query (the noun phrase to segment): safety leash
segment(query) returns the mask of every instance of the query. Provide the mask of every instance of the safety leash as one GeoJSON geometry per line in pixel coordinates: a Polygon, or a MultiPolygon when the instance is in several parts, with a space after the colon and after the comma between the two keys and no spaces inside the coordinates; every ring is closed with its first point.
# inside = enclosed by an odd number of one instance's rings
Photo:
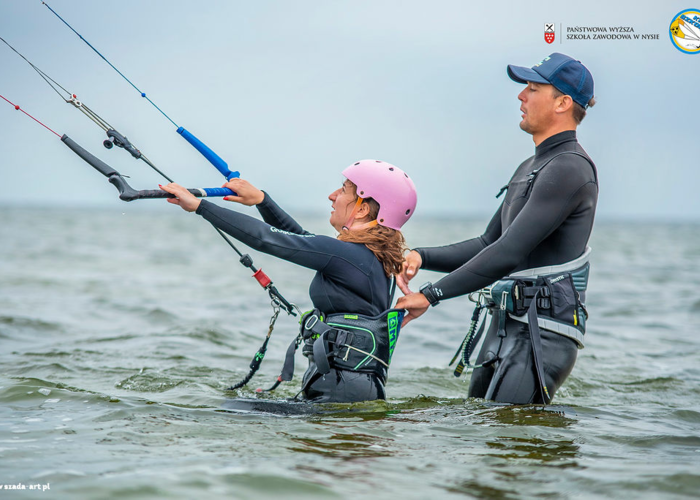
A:
{"type": "Polygon", "coordinates": [[[459,361],[453,373],[454,377],[460,377],[466,368],[478,368],[492,364],[497,360],[497,356],[481,363],[477,365],[471,365],[470,359],[485,330],[486,320],[483,321],[477,331],[477,327],[481,318],[481,313],[487,306],[482,292],[477,292],[475,299],[471,293],[468,299],[476,304],[475,308],[472,314],[470,325],[467,334],[455,353],[448,366],[452,366],[459,357],[459,361]]]}
{"type": "Polygon", "coordinates": [[[250,370],[244,379],[228,388],[227,390],[235,390],[247,385],[247,384],[258,370],[266,353],[269,340],[280,312],[279,304],[272,301],[273,313],[270,320],[268,332],[262,345],[253,358],[250,364],[250,370]]]}

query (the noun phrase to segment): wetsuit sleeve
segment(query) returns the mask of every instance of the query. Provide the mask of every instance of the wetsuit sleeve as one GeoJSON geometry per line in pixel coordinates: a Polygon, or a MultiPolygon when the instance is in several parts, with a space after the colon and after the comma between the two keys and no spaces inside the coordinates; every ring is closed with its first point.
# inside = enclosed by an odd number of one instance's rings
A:
{"type": "Polygon", "coordinates": [[[311,234],[303,229],[293,218],[282,209],[276,203],[269,195],[269,194],[263,191],[264,195],[263,201],[259,204],[256,207],[266,223],[278,229],[297,234],[311,234]]]}
{"type": "Polygon", "coordinates": [[[304,234],[296,234],[278,229],[262,221],[235,211],[223,208],[206,200],[202,200],[196,212],[219,229],[252,248],[308,268],[323,272],[332,276],[336,273],[333,263],[338,256],[340,260],[353,261],[352,247],[346,243],[330,237],[308,233],[304,234]]]}
{"type": "Polygon", "coordinates": [[[564,221],[584,200],[597,193],[597,185],[590,177],[590,165],[584,159],[575,159],[571,161],[554,161],[539,173],[533,185],[529,199],[511,224],[495,242],[485,248],[463,265],[434,284],[434,288],[439,288],[444,299],[466,294],[483,288],[511,273],[538,245],[561,225],[564,221]]]}
{"type": "Polygon", "coordinates": [[[471,259],[488,246],[495,242],[501,234],[501,205],[492,218],[485,231],[481,236],[460,242],[444,246],[416,248],[422,260],[421,268],[428,270],[448,273],[455,270],[471,259]]]}

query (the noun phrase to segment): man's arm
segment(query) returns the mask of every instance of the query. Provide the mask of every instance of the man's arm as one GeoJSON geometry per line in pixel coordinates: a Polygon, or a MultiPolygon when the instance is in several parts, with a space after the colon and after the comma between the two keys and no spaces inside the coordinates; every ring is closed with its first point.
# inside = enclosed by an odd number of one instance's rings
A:
{"type": "Polygon", "coordinates": [[[421,256],[422,262],[421,269],[448,273],[455,270],[471,259],[488,246],[495,242],[501,235],[501,216],[502,204],[501,204],[488,225],[485,231],[481,236],[460,242],[444,246],[436,247],[423,247],[414,249],[421,256]]]}
{"type": "Polygon", "coordinates": [[[597,191],[595,181],[591,180],[589,174],[590,166],[585,160],[581,160],[581,164],[554,162],[541,171],[534,183],[531,194],[526,204],[511,224],[496,241],[486,247],[466,263],[434,284],[434,288],[439,290],[442,300],[476,291],[511,273],[546,238],[555,231],[586,197],[597,191]]]}

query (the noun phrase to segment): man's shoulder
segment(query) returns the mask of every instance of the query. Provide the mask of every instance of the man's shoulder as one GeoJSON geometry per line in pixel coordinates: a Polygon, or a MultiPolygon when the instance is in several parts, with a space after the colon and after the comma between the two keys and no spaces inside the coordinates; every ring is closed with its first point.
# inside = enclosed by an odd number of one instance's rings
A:
{"type": "Polygon", "coordinates": [[[593,182],[597,183],[597,171],[595,165],[588,155],[582,149],[560,152],[553,156],[545,163],[537,168],[542,170],[537,174],[544,178],[551,180],[558,178],[564,178],[569,182],[593,182]]]}
{"type": "Polygon", "coordinates": [[[561,151],[554,154],[546,161],[546,164],[557,165],[593,166],[594,165],[593,161],[585,151],[579,145],[578,148],[570,150],[561,151]]]}
{"type": "Polygon", "coordinates": [[[557,157],[565,161],[574,161],[576,157],[578,157],[592,164],[594,164],[592,159],[577,140],[573,139],[574,140],[567,141],[553,148],[548,154],[549,158],[557,157]]]}

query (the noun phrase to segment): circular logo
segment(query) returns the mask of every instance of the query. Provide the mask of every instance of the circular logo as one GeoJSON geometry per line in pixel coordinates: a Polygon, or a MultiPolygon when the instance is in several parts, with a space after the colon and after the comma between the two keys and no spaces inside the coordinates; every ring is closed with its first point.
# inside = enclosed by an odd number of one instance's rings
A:
{"type": "Polygon", "coordinates": [[[682,52],[692,54],[700,53],[700,9],[688,9],[678,13],[673,19],[669,28],[669,34],[672,42],[676,48],[682,52]]]}

